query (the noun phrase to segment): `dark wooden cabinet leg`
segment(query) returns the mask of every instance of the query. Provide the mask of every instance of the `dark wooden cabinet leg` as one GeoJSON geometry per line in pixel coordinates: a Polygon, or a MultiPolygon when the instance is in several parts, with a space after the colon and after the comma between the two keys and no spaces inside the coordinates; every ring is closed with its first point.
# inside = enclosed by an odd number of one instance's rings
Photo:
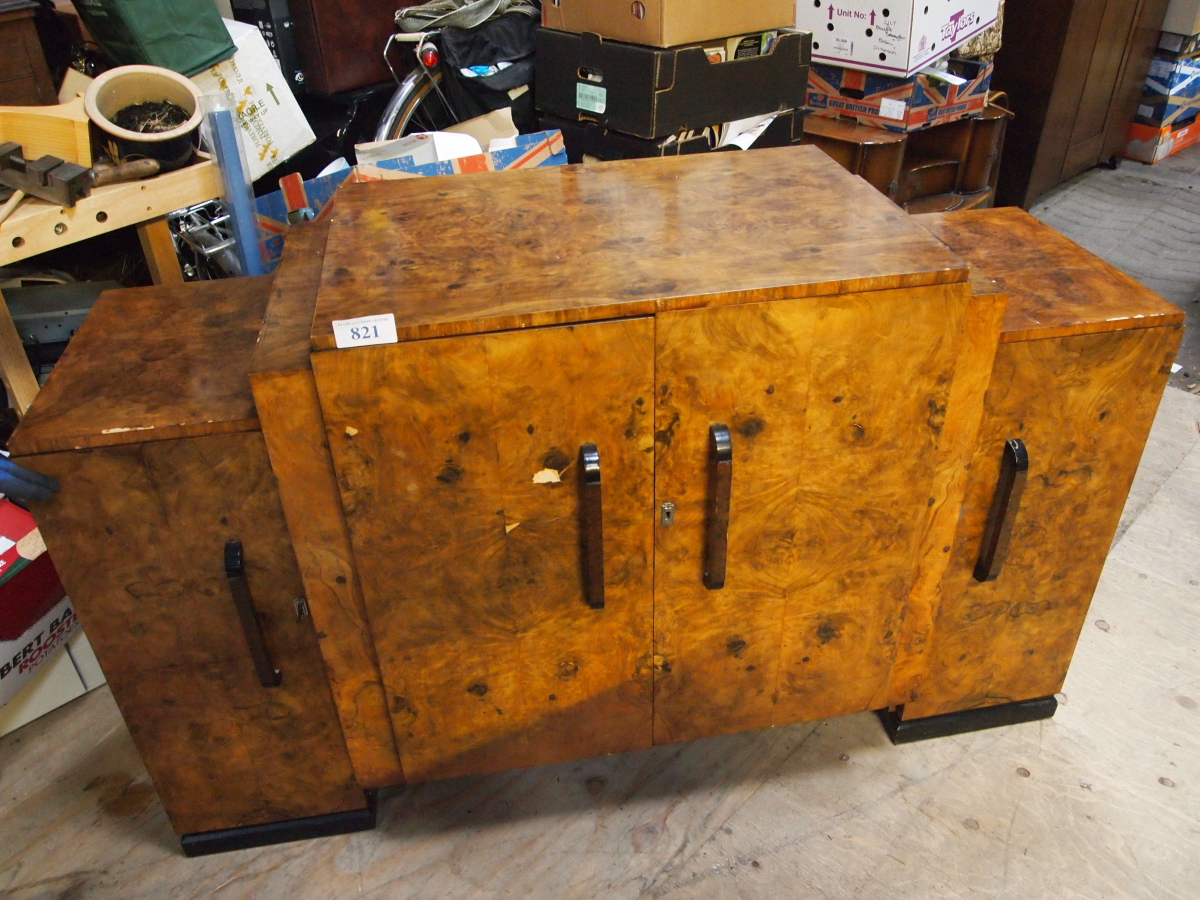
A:
{"type": "Polygon", "coordinates": [[[187,858],[336,835],[372,830],[376,824],[376,791],[366,791],[367,806],[362,809],[186,835],[180,839],[183,851],[187,858]]]}
{"type": "Polygon", "coordinates": [[[1057,703],[1054,695],[1022,701],[903,721],[903,706],[893,710],[882,710],[876,711],[891,741],[896,745],[1051,718],[1056,711],[1057,703]]]}

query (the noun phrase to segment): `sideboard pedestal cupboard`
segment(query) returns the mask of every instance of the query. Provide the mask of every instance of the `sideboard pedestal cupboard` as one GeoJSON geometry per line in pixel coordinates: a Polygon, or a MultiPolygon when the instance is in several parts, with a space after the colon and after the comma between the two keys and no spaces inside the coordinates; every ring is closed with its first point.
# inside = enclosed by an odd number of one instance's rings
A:
{"type": "Polygon", "coordinates": [[[1180,338],[1180,311],[1015,209],[911,218],[813,147],[345,186],[331,222],[294,227],[281,268],[269,279],[113,292],[103,296],[12,440],[15,456],[63,485],[34,511],[172,823],[194,853],[370,825],[369,789],[555,762],[863,711],[885,711],[897,741],[1048,714],[1061,684],[1180,338]]]}

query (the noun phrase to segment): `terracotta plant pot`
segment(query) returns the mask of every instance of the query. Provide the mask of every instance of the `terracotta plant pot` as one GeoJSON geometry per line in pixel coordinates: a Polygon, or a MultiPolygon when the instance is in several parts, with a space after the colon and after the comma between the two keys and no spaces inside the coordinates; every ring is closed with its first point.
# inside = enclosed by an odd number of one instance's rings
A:
{"type": "Polygon", "coordinates": [[[168,69],[144,65],[131,65],[116,68],[101,74],[89,87],[84,98],[87,115],[99,133],[97,143],[101,151],[116,163],[145,158],[157,159],[163,172],[186,166],[191,160],[198,142],[198,128],[203,118],[199,90],[190,80],[168,69]],[[116,126],[110,118],[126,107],[134,104],[165,100],[176,104],[189,114],[189,120],[172,130],[156,133],[140,133],[116,126]]]}

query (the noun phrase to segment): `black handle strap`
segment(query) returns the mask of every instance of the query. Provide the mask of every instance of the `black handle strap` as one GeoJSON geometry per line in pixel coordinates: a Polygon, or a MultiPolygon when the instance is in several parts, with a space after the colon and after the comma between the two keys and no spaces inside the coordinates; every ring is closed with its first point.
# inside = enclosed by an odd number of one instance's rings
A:
{"type": "Polygon", "coordinates": [[[231,540],[226,543],[224,551],[224,564],[233,602],[237,611],[252,660],[262,687],[278,687],[282,682],[282,672],[274,667],[267,650],[259,619],[245,575],[242,543],[237,540],[231,540]]]}
{"type": "Polygon", "coordinates": [[[716,424],[710,428],[709,458],[708,506],[704,584],[710,590],[722,589],[725,585],[733,467],[733,450],[731,433],[725,424],[716,424]]]}
{"type": "Polygon", "coordinates": [[[580,446],[580,530],[582,549],[585,596],[589,606],[594,609],[603,609],[605,605],[602,492],[600,458],[597,446],[591,443],[580,446]]]}
{"type": "Polygon", "coordinates": [[[1027,478],[1029,466],[1029,456],[1025,445],[1021,439],[1006,440],[997,489],[995,493],[984,531],[981,549],[973,576],[980,582],[990,582],[998,578],[1008,553],[1011,537],[1027,478]]]}

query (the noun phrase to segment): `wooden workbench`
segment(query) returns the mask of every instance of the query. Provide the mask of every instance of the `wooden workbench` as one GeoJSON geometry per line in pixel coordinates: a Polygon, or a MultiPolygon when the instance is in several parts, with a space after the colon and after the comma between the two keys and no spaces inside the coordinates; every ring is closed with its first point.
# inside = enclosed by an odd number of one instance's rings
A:
{"type": "MultiPolygon", "coordinates": [[[[184,281],[165,216],[170,212],[222,196],[221,178],[215,162],[205,159],[191,166],[144,181],[100,187],[68,209],[36,198],[27,198],[0,227],[0,267],[130,225],[136,227],[155,284],[178,284],[184,281]]],[[[26,356],[6,303],[0,292],[0,376],[8,392],[11,405],[23,416],[39,390],[38,383],[26,356]]]]}

